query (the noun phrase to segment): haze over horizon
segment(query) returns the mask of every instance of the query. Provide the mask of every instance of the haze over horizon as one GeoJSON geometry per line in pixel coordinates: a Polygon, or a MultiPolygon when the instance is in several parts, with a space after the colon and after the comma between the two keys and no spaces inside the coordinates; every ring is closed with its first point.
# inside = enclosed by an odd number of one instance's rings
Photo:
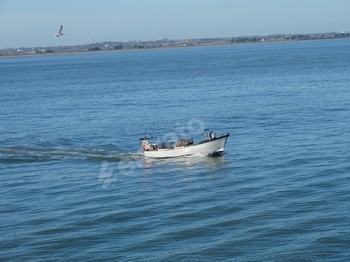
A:
{"type": "Polygon", "coordinates": [[[99,2],[73,1],[64,0],[52,2],[41,0],[0,0],[0,21],[3,26],[0,27],[0,49],[9,48],[89,44],[92,38],[94,42],[115,41],[147,40],[167,38],[174,39],[229,37],[254,35],[289,34],[301,33],[300,34],[327,32],[349,32],[350,18],[348,11],[350,7],[350,1],[342,0],[296,0],[292,1],[264,0],[179,0],[175,2],[156,0],[143,1],[139,0],[121,0],[117,1],[101,0],[99,2]],[[62,23],[64,27],[62,37],[54,37],[62,23]]]}

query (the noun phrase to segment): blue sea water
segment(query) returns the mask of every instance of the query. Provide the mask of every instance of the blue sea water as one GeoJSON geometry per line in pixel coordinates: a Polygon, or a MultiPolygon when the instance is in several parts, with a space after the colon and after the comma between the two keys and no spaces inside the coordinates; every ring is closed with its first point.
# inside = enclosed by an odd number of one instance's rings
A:
{"type": "Polygon", "coordinates": [[[100,260],[129,261],[347,261],[350,255],[350,61],[350,41],[346,40],[320,41],[132,51],[0,59],[0,237],[0,261],[36,261],[59,260],[88,261],[100,260]],[[147,133],[164,138],[191,135],[197,141],[203,139],[202,128],[210,128],[218,132],[231,133],[223,156],[214,158],[201,156],[154,160],[143,157],[138,139],[147,133]]]}

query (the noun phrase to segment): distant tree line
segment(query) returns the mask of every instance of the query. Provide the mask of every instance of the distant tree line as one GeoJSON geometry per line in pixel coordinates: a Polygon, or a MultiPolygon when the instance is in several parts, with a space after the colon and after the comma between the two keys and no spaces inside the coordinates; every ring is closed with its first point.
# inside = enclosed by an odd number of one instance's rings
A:
{"type": "Polygon", "coordinates": [[[247,43],[279,42],[312,40],[333,39],[350,38],[350,32],[331,32],[327,33],[295,34],[279,34],[260,36],[240,36],[236,37],[214,38],[184,39],[186,40],[170,40],[166,38],[162,39],[145,41],[129,41],[125,42],[117,41],[111,41],[99,43],[94,43],[79,45],[47,47],[39,47],[35,48],[27,47],[0,49],[0,56],[9,56],[24,55],[39,54],[62,53],[76,52],[97,51],[119,50],[142,49],[158,48],[183,47],[213,45],[242,44],[247,43]]]}

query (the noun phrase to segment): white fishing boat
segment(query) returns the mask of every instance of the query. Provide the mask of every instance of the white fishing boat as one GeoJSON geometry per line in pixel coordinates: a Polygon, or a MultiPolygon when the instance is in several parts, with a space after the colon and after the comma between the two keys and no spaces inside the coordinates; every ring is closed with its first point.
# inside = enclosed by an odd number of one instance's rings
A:
{"type": "Polygon", "coordinates": [[[146,137],[140,139],[141,146],[146,157],[155,158],[166,158],[183,156],[198,155],[212,156],[221,155],[224,151],[225,145],[230,133],[222,134],[217,137],[214,132],[207,129],[206,128],[205,133],[208,138],[196,144],[193,142],[193,138],[184,138],[176,140],[169,142],[164,142],[160,141],[155,137],[146,135],[146,137]]]}

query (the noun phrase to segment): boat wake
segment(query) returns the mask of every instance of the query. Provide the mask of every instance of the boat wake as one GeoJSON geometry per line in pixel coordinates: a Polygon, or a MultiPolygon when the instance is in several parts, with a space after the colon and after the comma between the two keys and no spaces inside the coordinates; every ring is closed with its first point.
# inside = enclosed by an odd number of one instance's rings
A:
{"type": "Polygon", "coordinates": [[[92,149],[85,148],[81,149],[70,149],[52,148],[30,147],[26,147],[14,146],[12,147],[0,147],[0,162],[4,162],[8,163],[15,162],[40,162],[56,160],[73,160],[80,159],[101,161],[118,162],[125,162],[138,160],[143,158],[143,154],[140,152],[125,152],[120,150],[116,150],[92,149]]]}

